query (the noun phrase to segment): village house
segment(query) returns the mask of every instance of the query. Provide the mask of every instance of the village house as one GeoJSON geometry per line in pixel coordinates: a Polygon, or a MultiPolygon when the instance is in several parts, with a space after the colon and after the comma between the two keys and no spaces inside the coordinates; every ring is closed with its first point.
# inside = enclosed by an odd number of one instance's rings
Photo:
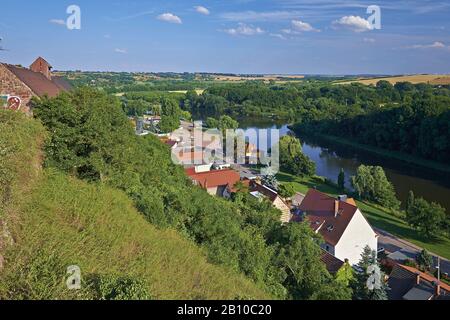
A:
{"type": "Polygon", "coordinates": [[[215,170],[206,171],[202,172],[198,172],[195,167],[191,168],[185,169],[186,174],[193,182],[193,184],[198,186],[204,189],[211,195],[227,198],[231,198],[230,197],[232,193],[236,192],[235,186],[240,180],[239,173],[231,169],[215,170]]]}
{"type": "Polygon", "coordinates": [[[399,264],[394,266],[394,267],[389,277],[388,282],[389,287],[388,296],[388,300],[439,300],[443,299],[447,300],[450,299],[450,286],[441,282],[434,277],[415,268],[399,264]]]}
{"type": "Polygon", "coordinates": [[[321,261],[324,263],[326,268],[329,273],[334,275],[335,274],[341,269],[344,264],[344,262],[340,260],[326,251],[324,249],[321,256],[321,261]]]}
{"type": "Polygon", "coordinates": [[[53,67],[44,59],[40,57],[31,64],[30,68],[25,68],[20,66],[12,65],[4,63],[0,63],[0,107],[16,110],[20,110],[28,114],[32,114],[32,107],[30,102],[33,97],[40,97],[46,95],[53,98],[63,91],[69,91],[71,88],[70,84],[61,77],[54,76],[51,71],[53,67]]]}
{"type": "Polygon", "coordinates": [[[305,196],[292,220],[295,221],[303,221],[306,217],[310,223],[313,230],[324,238],[323,249],[342,261],[348,260],[351,265],[357,264],[361,258],[361,255],[366,245],[376,252],[379,238],[356,205],[355,201],[344,196],[338,198],[334,198],[311,188],[305,196]]]}
{"type": "Polygon", "coordinates": [[[186,168],[208,165],[211,167],[214,159],[212,157],[209,159],[205,159],[205,154],[201,151],[187,151],[183,150],[181,151],[173,149],[172,150],[172,156],[175,163],[183,166],[186,168]]]}
{"type": "Polygon", "coordinates": [[[257,198],[263,199],[264,198],[269,200],[275,208],[279,209],[282,213],[281,220],[284,223],[289,223],[292,217],[291,212],[290,206],[282,199],[276,191],[262,184],[257,181],[250,181],[250,194],[257,198]]]}

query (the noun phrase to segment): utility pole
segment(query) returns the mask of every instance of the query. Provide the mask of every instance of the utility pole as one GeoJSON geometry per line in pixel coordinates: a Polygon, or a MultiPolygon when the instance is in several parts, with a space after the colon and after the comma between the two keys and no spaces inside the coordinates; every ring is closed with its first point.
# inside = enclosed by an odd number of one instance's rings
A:
{"type": "Polygon", "coordinates": [[[440,281],[440,257],[437,257],[438,261],[437,267],[438,271],[438,281],[440,281]]]}

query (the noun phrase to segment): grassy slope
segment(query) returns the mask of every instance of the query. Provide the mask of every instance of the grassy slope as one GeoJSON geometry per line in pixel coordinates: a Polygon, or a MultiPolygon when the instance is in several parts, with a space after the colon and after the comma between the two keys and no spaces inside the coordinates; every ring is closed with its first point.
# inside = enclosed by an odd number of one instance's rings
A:
{"type": "Polygon", "coordinates": [[[0,215],[3,220],[7,222],[16,244],[0,249],[6,260],[5,268],[0,271],[0,298],[27,298],[36,299],[81,298],[76,293],[68,291],[65,286],[66,268],[73,264],[80,266],[83,276],[98,274],[103,275],[128,276],[139,279],[144,283],[151,296],[156,299],[233,299],[238,297],[259,298],[270,298],[246,278],[221,267],[208,263],[201,249],[171,230],[158,230],[148,223],[136,210],[129,199],[122,192],[104,186],[88,184],[52,170],[36,171],[32,179],[19,180],[21,176],[27,177],[32,170],[26,170],[33,161],[35,169],[40,161],[38,140],[42,140],[43,129],[35,121],[0,111],[0,121],[8,117],[8,121],[1,121],[0,144],[4,139],[13,148],[12,157],[19,161],[0,164],[16,174],[13,181],[18,182],[14,197],[0,215]],[[8,140],[4,132],[14,127],[16,135],[8,140]]]}
{"type": "MultiPolygon", "coordinates": [[[[439,238],[434,241],[430,241],[421,236],[404,221],[396,216],[388,210],[377,205],[366,202],[357,201],[358,206],[373,226],[388,232],[428,250],[445,258],[450,259],[450,239],[442,237],[439,238]]],[[[311,188],[315,187],[319,190],[330,195],[336,196],[342,193],[336,188],[325,183],[320,177],[303,179],[286,173],[280,173],[278,176],[278,180],[282,183],[292,183],[298,192],[305,193],[311,188]]]]}

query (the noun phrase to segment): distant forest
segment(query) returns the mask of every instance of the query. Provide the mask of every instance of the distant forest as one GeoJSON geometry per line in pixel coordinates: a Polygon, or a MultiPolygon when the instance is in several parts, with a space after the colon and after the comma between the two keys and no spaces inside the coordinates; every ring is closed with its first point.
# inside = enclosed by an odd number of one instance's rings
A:
{"type": "Polygon", "coordinates": [[[386,150],[404,152],[425,159],[447,163],[450,159],[450,85],[412,84],[408,82],[400,82],[394,85],[381,79],[376,85],[351,84],[341,85],[334,83],[334,78],[308,77],[301,81],[292,82],[262,81],[257,80],[236,83],[213,81],[204,75],[195,79],[195,74],[158,74],[158,80],[146,78],[141,74],[82,74],[74,84],[100,87],[108,93],[122,93],[124,104],[133,107],[128,110],[130,114],[142,113],[151,105],[168,96],[178,101],[181,108],[197,117],[202,117],[228,115],[235,118],[248,117],[266,118],[285,121],[294,124],[295,132],[322,134],[334,136],[350,140],[354,142],[381,148],[386,150]],[[169,94],[168,91],[182,91],[169,94]]]}

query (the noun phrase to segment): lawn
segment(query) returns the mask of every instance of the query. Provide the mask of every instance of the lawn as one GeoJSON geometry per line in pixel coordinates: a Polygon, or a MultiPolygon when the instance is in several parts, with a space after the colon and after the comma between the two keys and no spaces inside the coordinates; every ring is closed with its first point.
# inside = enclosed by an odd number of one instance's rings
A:
{"type": "MultiPolygon", "coordinates": [[[[418,246],[426,249],[445,258],[450,259],[450,238],[440,237],[434,240],[428,240],[419,234],[404,221],[389,210],[368,202],[357,201],[358,206],[369,221],[373,227],[383,230],[408,241],[418,246]]],[[[311,188],[315,188],[320,191],[328,194],[334,196],[342,194],[339,189],[327,183],[323,177],[301,178],[285,173],[281,173],[277,175],[279,183],[290,183],[294,186],[296,191],[301,193],[305,193],[311,188]]]]}

